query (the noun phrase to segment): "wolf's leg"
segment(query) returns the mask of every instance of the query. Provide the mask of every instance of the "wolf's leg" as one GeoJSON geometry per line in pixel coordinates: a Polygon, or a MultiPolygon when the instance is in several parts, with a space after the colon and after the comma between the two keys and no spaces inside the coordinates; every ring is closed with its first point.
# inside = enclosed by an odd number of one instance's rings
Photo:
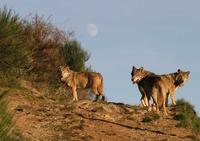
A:
{"type": "Polygon", "coordinates": [[[175,95],[175,91],[172,91],[170,94],[171,102],[172,100],[172,105],[175,106],[176,104],[175,95]]]}
{"type": "Polygon", "coordinates": [[[146,107],[148,105],[146,105],[144,100],[142,96],[140,100],[141,101],[141,105],[142,107],[146,107]]]}
{"type": "Polygon", "coordinates": [[[95,101],[97,101],[99,97],[99,92],[98,94],[97,86],[96,85],[92,85],[92,89],[96,96],[95,101]]]}
{"type": "Polygon", "coordinates": [[[105,101],[105,96],[103,94],[102,99],[102,101],[105,101]]]}
{"type": "Polygon", "coordinates": [[[76,97],[76,101],[78,101],[78,97],[77,90],[75,95],[76,97]]]}
{"type": "Polygon", "coordinates": [[[175,94],[173,97],[173,105],[175,106],[176,105],[175,94]]]}
{"type": "MultiPolygon", "coordinates": [[[[169,115],[167,114],[166,105],[166,94],[163,93],[163,102],[162,106],[163,106],[164,115],[169,115]]],[[[165,92],[164,90],[163,92],[165,92]]]]}
{"type": "Polygon", "coordinates": [[[94,101],[98,101],[99,97],[99,95],[96,95],[96,97],[94,101]]]}
{"type": "Polygon", "coordinates": [[[161,93],[163,97],[162,101],[163,99],[162,103],[164,114],[165,115],[167,116],[168,114],[166,108],[166,104],[167,92],[163,89],[162,88],[161,93]]]}
{"type": "Polygon", "coordinates": [[[76,87],[72,87],[73,100],[73,101],[77,101],[76,100],[78,101],[77,93],[76,87]]]}
{"type": "Polygon", "coordinates": [[[152,94],[152,98],[154,103],[155,104],[157,113],[159,113],[159,109],[158,100],[158,95],[157,97],[158,93],[158,92],[154,90],[152,94]]]}
{"type": "Polygon", "coordinates": [[[140,105],[143,107],[145,107],[146,106],[144,101],[143,94],[140,99],[141,103],[140,105]]]}
{"type": "Polygon", "coordinates": [[[145,104],[147,107],[150,106],[150,102],[149,104],[150,100],[150,97],[145,94],[144,100],[145,104]]]}
{"type": "Polygon", "coordinates": [[[166,107],[168,107],[168,103],[169,91],[166,95],[165,104],[166,102],[166,107]]]}
{"type": "Polygon", "coordinates": [[[165,100],[163,98],[163,105],[162,103],[164,114],[165,115],[167,116],[168,114],[167,113],[165,100]]]}
{"type": "Polygon", "coordinates": [[[89,95],[91,91],[91,90],[89,87],[88,92],[89,95]]]}
{"type": "Polygon", "coordinates": [[[139,91],[140,91],[142,96],[140,100],[143,107],[144,105],[144,107],[148,106],[147,97],[146,93],[143,88],[139,85],[138,84],[139,91]]]}
{"type": "MultiPolygon", "coordinates": [[[[150,104],[151,96],[148,94],[145,99],[146,100],[146,103],[150,110],[152,109],[152,105],[150,104]]],[[[152,101],[153,101],[153,100],[152,101]]],[[[154,102],[153,102],[154,103],[154,102]]]]}
{"type": "Polygon", "coordinates": [[[143,95],[142,96],[140,100],[143,107],[148,107],[148,101],[146,95],[141,94],[143,95]]]}
{"type": "Polygon", "coordinates": [[[105,99],[103,87],[103,79],[102,77],[100,85],[98,82],[97,90],[99,95],[102,96],[101,100],[104,101],[105,101],[105,99]]]}

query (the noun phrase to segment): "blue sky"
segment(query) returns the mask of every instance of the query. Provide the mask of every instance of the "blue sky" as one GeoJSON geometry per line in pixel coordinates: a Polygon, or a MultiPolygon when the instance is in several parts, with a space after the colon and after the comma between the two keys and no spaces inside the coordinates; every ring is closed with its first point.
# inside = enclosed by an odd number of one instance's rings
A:
{"type": "Polygon", "coordinates": [[[103,74],[105,83],[105,91],[106,95],[110,101],[123,102],[131,104],[138,104],[141,95],[138,90],[136,85],[132,85],[130,73],[133,65],[137,67],[143,66],[145,69],[150,70],[158,74],[168,73],[177,71],[178,68],[191,71],[190,79],[185,85],[177,91],[177,99],[183,98],[192,103],[200,114],[200,95],[198,87],[199,87],[200,59],[200,15],[199,0],[169,0],[165,1],[161,0],[91,0],[33,0],[0,0],[0,5],[2,8],[5,4],[9,8],[14,9],[17,13],[23,17],[28,16],[30,13],[42,15],[46,17],[50,16],[53,23],[61,29],[67,31],[74,30],[76,39],[80,41],[83,47],[91,53],[91,57],[87,64],[92,66],[93,69],[103,74]],[[97,26],[98,31],[96,36],[90,36],[87,31],[87,24],[93,24],[97,26]]]}

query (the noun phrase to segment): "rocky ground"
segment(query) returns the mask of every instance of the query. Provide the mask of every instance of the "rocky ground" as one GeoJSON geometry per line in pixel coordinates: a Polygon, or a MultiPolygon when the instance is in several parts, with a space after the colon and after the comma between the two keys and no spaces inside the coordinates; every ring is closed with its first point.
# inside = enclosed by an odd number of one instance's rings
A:
{"type": "Polygon", "coordinates": [[[174,120],[173,118],[176,113],[173,107],[169,108],[169,116],[165,116],[161,113],[158,115],[152,112],[148,113],[146,109],[137,106],[127,105],[122,103],[102,102],[95,102],[88,100],[82,100],[75,102],[70,101],[62,104],[57,99],[50,99],[46,97],[34,88],[25,92],[15,91],[7,95],[8,107],[8,111],[14,113],[13,121],[16,123],[16,127],[27,140],[36,141],[130,141],[139,140],[143,141],[147,140],[174,141],[188,141],[200,138],[200,134],[189,129],[177,127],[179,121],[174,120]]]}

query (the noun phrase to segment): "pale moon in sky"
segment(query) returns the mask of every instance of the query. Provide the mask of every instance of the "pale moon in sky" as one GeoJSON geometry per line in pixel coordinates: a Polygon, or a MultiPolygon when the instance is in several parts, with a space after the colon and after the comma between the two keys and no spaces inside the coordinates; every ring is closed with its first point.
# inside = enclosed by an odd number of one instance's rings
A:
{"type": "Polygon", "coordinates": [[[95,37],[98,33],[98,29],[96,25],[94,24],[88,24],[87,27],[87,32],[91,37],[95,37]]]}

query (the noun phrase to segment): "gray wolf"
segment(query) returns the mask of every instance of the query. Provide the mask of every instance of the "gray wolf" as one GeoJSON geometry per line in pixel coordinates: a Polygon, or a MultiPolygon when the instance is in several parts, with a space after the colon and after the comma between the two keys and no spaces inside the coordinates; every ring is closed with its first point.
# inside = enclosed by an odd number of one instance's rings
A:
{"type": "Polygon", "coordinates": [[[98,97],[101,96],[102,96],[102,100],[105,100],[105,97],[103,93],[103,78],[101,74],[100,73],[92,72],[76,72],[72,70],[67,66],[68,67],[62,66],[60,66],[61,76],[61,81],[66,83],[68,87],[70,87],[72,91],[73,96],[73,100],[76,101],[78,100],[77,91],[78,88],[82,89],[89,88],[96,94],[96,100],[98,100],[98,97]]]}

